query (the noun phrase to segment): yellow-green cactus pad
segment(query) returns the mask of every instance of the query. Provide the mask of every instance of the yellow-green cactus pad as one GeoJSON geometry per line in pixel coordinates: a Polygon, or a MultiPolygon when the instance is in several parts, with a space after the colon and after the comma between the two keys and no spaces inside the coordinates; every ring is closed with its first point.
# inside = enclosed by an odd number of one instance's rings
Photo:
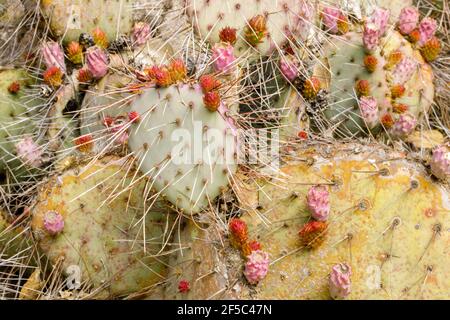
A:
{"type": "MultiPolygon", "coordinates": [[[[224,277],[228,280],[226,286],[212,285],[209,293],[201,292],[202,296],[223,298],[256,299],[330,299],[328,280],[330,271],[335,264],[346,263],[352,267],[352,290],[347,299],[449,299],[450,277],[448,266],[450,262],[449,214],[450,210],[449,191],[431,180],[420,165],[407,161],[403,154],[386,150],[377,145],[363,146],[357,144],[325,145],[316,144],[291,153],[282,167],[279,176],[256,183],[241,183],[235,186],[243,213],[242,217],[249,225],[249,239],[260,241],[263,250],[269,254],[270,262],[268,276],[255,286],[249,286],[242,274],[244,260],[235,256],[240,254],[219,241],[207,241],[216,247],[216,265],[224,267],[229,271],[212,273],[209,277],[224,277]],[[317,249],[307,249],[300,244],[299,230],[312,219],[306,203],[306,195],[310,187],[321,184],[326,186],[330,194],[331,211],[324,241],[317,249]]],[[[220,237],[220,232],[210,229],[209,237],[220,237]]],[[[195,274],[191,282],[199,278],[201,274],[195,274]]],[[[208,255],[196,259],[208,260],[208,255]]],[[[186,270],[181,277],[190,273],[186,270]]]]}
{"type": "Polygon", "coordinates": [[[165,206],[150,205],[150,201],[144,201],[149,196],[149,181],[141,178],[131,166],[116,158],[108,157],[90,164],[71,169],[59,176],[52,178],[40,192],[32,211],[32,229],[41,249],[54,266],[61,264],[63,272],[67,274],[79,267],[82,284],[95,290],[94,292],[102,296],[114,297],[148,290],[165,279],[167,273],[165,248],[171,234],[173,217],[165,206]],[[55,235],[50,235],[45,226],[46,214],[51,211],[56,212],[63,217],[64,225],[63,230],[55,235]]]}

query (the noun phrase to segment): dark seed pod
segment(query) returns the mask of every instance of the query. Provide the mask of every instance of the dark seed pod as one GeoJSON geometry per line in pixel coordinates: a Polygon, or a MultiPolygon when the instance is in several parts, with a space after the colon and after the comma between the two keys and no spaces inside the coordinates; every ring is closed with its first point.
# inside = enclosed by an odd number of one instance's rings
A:
{"type": "Polygon", "coordinates": [[[112,53],[116,53],[122,51],[127,48],[130,47],[131,43],[131,42],[128,36],[123,35],[111,42],[108,48],[108,51],[112,53]]]}
{"type": "Polygon", "coordinates": [[[84,48],[88,48],[94,46],[94,44],[95,44],[93,39],[92,36],[86,33],[81,33],[79,38],[79,42],[84,48]]]}
{"type": "Polygon", "coordinates": [[[326,109],[328,105],[327,93],[324,89],[320,90],[315,99],[311,101],[309,105],[306,109],[307,113],[311,115],[323,113],[326,109]]]}

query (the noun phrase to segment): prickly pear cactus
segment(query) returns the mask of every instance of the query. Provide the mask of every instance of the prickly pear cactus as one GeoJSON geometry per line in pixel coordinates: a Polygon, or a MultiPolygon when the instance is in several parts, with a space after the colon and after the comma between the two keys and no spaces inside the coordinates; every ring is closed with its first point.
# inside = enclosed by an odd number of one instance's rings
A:
{"type": "MultiPolygon", "coordinates": [[[[434,94],[433,75],[431,69],[425,62],[418,51],[414,50],[410,43],[397,32],[393,31],[385,37],[383,42],[378,50],[370,55],[376,62],[375,70],[368,71],[364,61],[368,55],[364,50],[362,38],[360,33],[349,33],[332,41],[326,52],[325,60],[330,69],[330,73],[323,79],[323,83],[329,83],[329,106],[324,112],[325,117],[333,124],[338,124],[343,133],[349,135],[364,131],[368,127],[372,129],[381,127],[382,117],[387,114],[394,118],[397,112],[396,106],[403,105],[407,109],[402,112],[407,112],[413,115],[416,119],[423,114],[427,113],[432,103],[434,94]],[[373,123],[369,117],[364,117],[356,86],[359,81],[367,81],[369,89],[368,96],[375,98],[378,110],[376,119],[373,123]],[[392,91],[395,85],[404,85],[405,91],[400,98],[394,97],[392,91]],[[400,61],[391,66],[389,60],[391,56],[396,54],[400,55],[400,61]]],[[[317,75],[327,73],[324,69],[316,71],[317,75]]]]}
{"type": "Polygon", "coordinates": [[[111,136],[114,132],[108,132],[107,122],[109,118],[113,121],[119,117],[127,118],[130,108],[129,104],[132,100],[132,93],[128,87],[132,81],[131,79],[118,73],[110,73],[86,92],[81,109],[81,123],[80,130],[82,135],[92,134],[96,150],[103,150],[111,140],[111,136]]]}
{"type": "Polygon", "coordinates": [[[267,56],[273,52],[280,49],[294,37],[306,41],[310,35],[314,22],[314,7],[307,1],[294,1],[290,0],[281,2],[267,0],[242,3],[238,0],[228,1],[208,1],[188,0],[186,4],[186,11],[194,28],[202,38],[209,41],[213,44],[223,41],[233,43],[236,55],[250,54],[257,53],[267,56]]]}
{"type": "Polygon", "coordinates": [[[171,234],[172,216],[166,206],[153,206],[150,211],[144,200],[149,195],[149,180],[138,178],[132,164],[124,162],[120,158],[108,157],[83,166],[75,167],[49,180],[40,192],[32,209],[32,231],[42,251],[54,267],[61,267],[62,272],[67,275],[73,272],[73,268],[79,268],[82,288],[89,288],[94,297],[115,297],[152,289],[159,282],[164,280],[167,273],[164,251],[171,234]]]}
{"type": "MultiPolygon", "coordinates": [[[[195,251],[197,260],[208,266],[213,261],[218,261],[210,272],[202,271],[191,276],[195,264],[185,263],[186,267],[178,277],[192,283],[209,283],[209,292],[201,292],[200,296],[215,296],[219,298],[262,299],[328,299],[337,292],[346,293],[338,298],[355,299],[448,299],[449,275],[447,266],[449,262],[448,246],[450,240],[448,230],[450,206],[448,189],[430,180],[421,166],[407,161],[401,154],[382,149],[378,146],[363,146],[355,144],[330,146],[310,145],[290,154],[277,176],[253,186],[243,183],[239,184],[242,213],[241,219],[247,223],[248,231],[244,232],[246,239],[258,241],[258,248],[269,255],[268,274],[264,274],[262,266],[257,269],[262,279],[255,285],[250,285],[242,275],[249,277],[249,268],[257,266],[265,260],[239,259],[240,251],[222,246],[209,238],[220,233],[213,226],[207,234],[187,242],[192,250],[205,239],[215,249],[216,255],[210,257],[207,249],[195,251]],[[308,203],[308,191],[317,184],[329,192],[329,202],[322,203],[329,206],[329,215],[324,222],[312,219],[312,210],[308,203]],[[337,264],[343,264],[340,268],[349,267],[351,276],[341,283],[335,283],[333,279],[337,264]],[[228,268],[224,273],[221,268],[228,268]]],[[[197,298],[194,292],[178,296],[197,298]]]]}
{"type": "Polygon", "coordinates": [[[36,131],[33,121],[33,117],[37,112],[32,108],[39,104],[38,99],[28,99],[29,90],[34,81],[24,69],[4,69],[0,71],[0,121],[1,125],[0,136],[0,172],[11,174],[15,177],[26,174],[30,169],[43,165],[43,151],[36,141],[35,136],[36,131]]]}
{"type": "Polygon", "coordinates": [[[236,170],[237,144],[236,131],[232,119],[228,118],[227,111],[217,91],[211,91],[207,84],[191,83],[180,83],[163,87],[147,88],[131,105],[131,111],[139,115],[139,121],[132,124],[130,133],[129,146],[134,155],[140,159],[140,169],[154,179],[153,187],[171,202],[176,207],[191,214],[196,213],[210,204],[228,186],[230,177],[236,170]]]}
{"type": "Polygon", "coordinates": [[[40,1],[43,14],[48,19],[51,30],[57,38],[61,38],[67,43],[71,41],[78,41],[80,34],[85,33],[89,34],[98,27],[106,34],[108,39],[114,40],[119,36],[130,32],[133,27],[133,6],[139,1],[125,1],[121,0],[107,1],[90,1],[80,0],[74,1],[70,0],[45,0],[40,1]]]}
{"type": "MultiPolygon", "coordinates": [[[[324,49],[324,55],[315,68],[313,79],[320,82],[321,87],[327,94],[326,101],[329,102],[313,112],[322,113],[329,125],[335,129],[335,134],[339,136],[353,136],[370,131],[375,134],[382,131],[395,138],[404,138],[412,134],[418,123],[428,114],[434,99],[434,77],[432,69],[428,63],[437,57],[440,49],[440,43],[434,36],[437,26],[433,19],[425,18],[419,23],[419,13],[416,8],[410,7],[403,9],[394,24],[389,24],[390,11],[382,8],[375,8],[371,15],[364,18],[364,26],[351,25],[348,18],[341,9],[324,7],[321,13],[323,26],[329,33],[338,35],[329,40],[324,49]],[[393,29],[398,26],[398,31],[393,29]]],[[[306,95],[309,91],[304,92],[305,99],[315,100],[318,95],[306,95]]]]}

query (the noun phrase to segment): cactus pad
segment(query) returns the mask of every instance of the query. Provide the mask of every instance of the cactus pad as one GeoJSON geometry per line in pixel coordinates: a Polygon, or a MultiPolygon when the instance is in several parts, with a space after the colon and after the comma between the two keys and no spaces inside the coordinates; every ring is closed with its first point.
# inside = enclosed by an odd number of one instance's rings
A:
{"type": "MultiPolygon", "coordinates": [[[[242,276],[244,261],[234,255],[233,250],[215,243],[217,268],[208,278],[210,292],[200,294],[219,298],[260,299],[331,299],[328,276],[336,264],[345,263],[351,267],[351,292],[347,299],[448,299],[449,271],[446,267],[449,263],[449,191],[431,181],[420,166],[402,159],[400,154],[382,149],[378,146],[367,146],[343,144],[332,147],[315,145],[291,154],[278,176],[253,188],[240,184],[240,199],[246,199],[239,206],[245,210],[241,218],[249,224],[249,239],[257,239],[270,257],[269,275],[255,286],[247,284],[242,276]],[[306,195],[311,186],[319,184],[326,186],[330,193],[331,211],[322,243],[312,248],[303,247],[298,233],[312,218],[307,206],[306,195]],[[218,280],[222,278],[228,279],[227,286],[222,286],[218,280]],[[306,163],[304,159],[315,159],[314,164],[306,163]],[[219,267],[229,268],[224,274],[219,267]]],[[[213,227],[208,234],[202,236],[201,240],[221,234],[213,227]]],[[[198,260],[204,261],[212,258],[199,252],[198,260]]],[[[201,276],[196,273],[189,281],[193,282],[201,276]]],[[[191,268],[187,268],[180,278],[189,274],[191,268]]]]}
{"type": "Polygon", "coordinates": [[[79,0],[75,1],[69,0],[45,0],[41,2],[42,13],[48,18],[51,30],[57,37],[61,37],[67,43],[71,41],[78,41],[80,34],[93,32],[97,26],[106,33],[108,39],[114,40],[121,34],[131,32],[133,25],[133,5],[136,1],[112,0],[114,1],[93,1],[79,0]]]}
{"type": "Polygon", "coordinates": [[[34,125],[32,119],[33,114],[31,107],[36,104],[38,99],[32,100],[27,97],[27,91],[33,83],[32,79],[23,69],[5,69],[0,71],[0,121],[1,125],[0,134],[0,172],[4,172],[14,173],[14,176],[24,172],[25,167],[16,155],[16,146],[22,139],[32,136],[35,131],[34,125]],[[17,90],[12,90],[13,85],[17,90]]]}
{"type": "Polygon", "coordinates": [[[234,46],[237,55],[257,52],[263,55],[270,55],[273,51],[281,48],[288,40],[291,36],[302,40],[306,40],[310,34],[313,23],[314,9],[307,1],[297,1],[289,0],[280,2],[268,0],[255,0],[248,3],[242,3],[237,0],[217,1],[208,1],[190,0],[186,2],[186,9],[192,23],[202,38],[207,39],[213,44],[220,42],[220,34],[221,30],[227,27],[237,29],[237,40],[234,46]],[[248,30],[251,20],[259,15],[264,17],[266,25],[257,45],[253,46],[249,43],[249,39],[245,39],[247,35],[252,32],[248,30]]]}
{"type": "MultiPolygon", "coordinates": [[[[341,135],[351,136],[366,130],[367,127],[373,127],[361,115],[358,99],[358,92],[354,89],[357,82],[363,80],[369,81],[369,95],[377,100],[379,118],[388,113],[392,114],[395,104],[402,104],[408,106],[408,112],[418,118],[429,110],[433,100],[434,95],[433,74],[430,67],[425,62],[418,51],[413,48],[410,43],[397,32],[392,31],[383,38],[383,42],[377,50],[370,54],[378,61],[372,73],[368,71],[363,59],[368,55],[363,48],[361,34],[357,32],[352,32],[332,40],[330,45],[326,51],[325,65],[329,66],[330,72],[325,71],[322,65],[316,67],[316,76],[322,75],[321,80],[324,84],[328,84],[329,98],[329,105],[324,112],[325,117],[332,123],[340,125],[338,131],[341,135]],[[399,98],[394,99],[390,90],[397,84],[402,84],[407,91],[399,98]],[[388,67],[390,56],[399,52],[402,56],[402,61],[388,67]],[[412,67],[404,68],[405,65],[412,65],[412,67]]],[[[373,130],[380,129],[380,120],[373,130]]]]}
{"type": "Polygon", "coordinates": [[[236,139],[232,124],[223,110],[225,106],[221,103],[219,111],[211,111],[207,109],[201,86],[197,84],[181,84],[170,86],[166,88],[148,88],[131,104],[131,111],[138,112],[142,121],[132,126],[129,143],[130,148],[141,161],[140,169],[154,179],[154,188],[160,192],[177,207],[191,213],[196,213],[213,201],[229,183],[229,175],[235,171],[236,139]]]}
{"type": "Polygon", "coordinates": [[[84,166],[73,168],[59,176],[52,178],[40,192],[32,211],[32,229],[41,249],[54,267],[61,263],[63,272],[67,272],[74,266],[78,266],[81,271],[82,283],[92,287],[99,296],[115,297],[144,290],[164,279],[167,271],[164,262],[163,245],[169,236],[172,217],[167,208],[154,206],[152,211],[148,211],[143,200],[147,194],[147,180],[143,179],[136,181],[136,172],[120,159],[107,157],[84,166]],[[48,233],[46,223],[49,212],[57,213],[64,221],[63,229],[56,236],[48,233]],[[127,188],[133,180],[133,188],[127,188]]]}

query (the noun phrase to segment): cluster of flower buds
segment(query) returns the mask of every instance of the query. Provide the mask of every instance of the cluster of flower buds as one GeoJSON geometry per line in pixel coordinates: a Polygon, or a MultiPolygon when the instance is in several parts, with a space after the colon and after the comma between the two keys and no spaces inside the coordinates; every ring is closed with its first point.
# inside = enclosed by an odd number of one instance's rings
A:
{"type": "Polygon", "coordinates": [[[167,87],[177,83],[186,79],[187,75],[187,69],[184,63],[181,59],[174,59],[170,64],[166,65],[156,66],[152,66],[144,70],[145,80],[153,82],[156,86],[161,87],[167,87]]]}
{"type": "Polygon", "coordinates": [[[257,241],[249,241],[248,234],[248,226],[244,220],[237,218],[230,219],[229,225],[230,239],[233,246],[241,251],[242,254],[246,259],[244,275],[249,283],[255,285],[265,278],[267,274],[269,265],[269,258],[267,253],[263,251],[261,244],[257,241]]]}
{"type": "Polygon", "coordinates": [[[398,25],[398,29],[403,35],[408,36],[409,40],[420,48],[422,55],[426,61],[431,62],[437,58],[441,51],[441,44],[435,35],[437,28],[437,23],[435,19],[428,17],[424,18],[419,23],[420,14],[417,8],[413,7],[407,7],[402,9],[399,18],[398,25]]]}
{"type": "Polygon", "coordinates": [[[288,81],[293,82],[299,75],[299,71],[301,64],[300,62],[295,55],[286,55],[280,59],[280,70],[283,75],[288,81]]]}
{"type": "Polygon", "coordinates": [[[304,247],[310,249],[314,249],[322,244],[328,226],[327,221],[330,214],[330,204],[329,193],[326,187],[322,186],[313,186],[308,191],[306,198],[307,202],[307,206],[311,214],[312,220],[304,225],[299,232],[300,244],[304,247]]]}
{"type": "Polygon", "coordinates": [[[202,89],[204,95],[203,100],[205,107],[212,112],[217,111],[220,106],[221,102],[221,98],[218,90],[221,84],[219,80],[213,75],[207,74],[209,75],[204,75],[200,77],[199,82],[202,89]]]}
{"type": "MultiPolygon", "coordinates": [[[[67,58],[74,65],[85,65],[77,72],[77,79],[82,83],[88,83],[94,79],[100,79],[106,75],[108,71],[109,59],[106,49],[108,48],[109,42],[106,33],[99,28],[96,28],[91,35],[84,33],[80,35],[79,41],[72,41],[67,44],[65,48],[67,58]]],[[[42,56],[46,69],[43,74],[43,81],[53,88],[57,88],[62,85],[64,73],[66,72],[66,67],[64,51],[61,45],[55,42],[47,42],[42,46],[41,51],[42,56]]]]}

